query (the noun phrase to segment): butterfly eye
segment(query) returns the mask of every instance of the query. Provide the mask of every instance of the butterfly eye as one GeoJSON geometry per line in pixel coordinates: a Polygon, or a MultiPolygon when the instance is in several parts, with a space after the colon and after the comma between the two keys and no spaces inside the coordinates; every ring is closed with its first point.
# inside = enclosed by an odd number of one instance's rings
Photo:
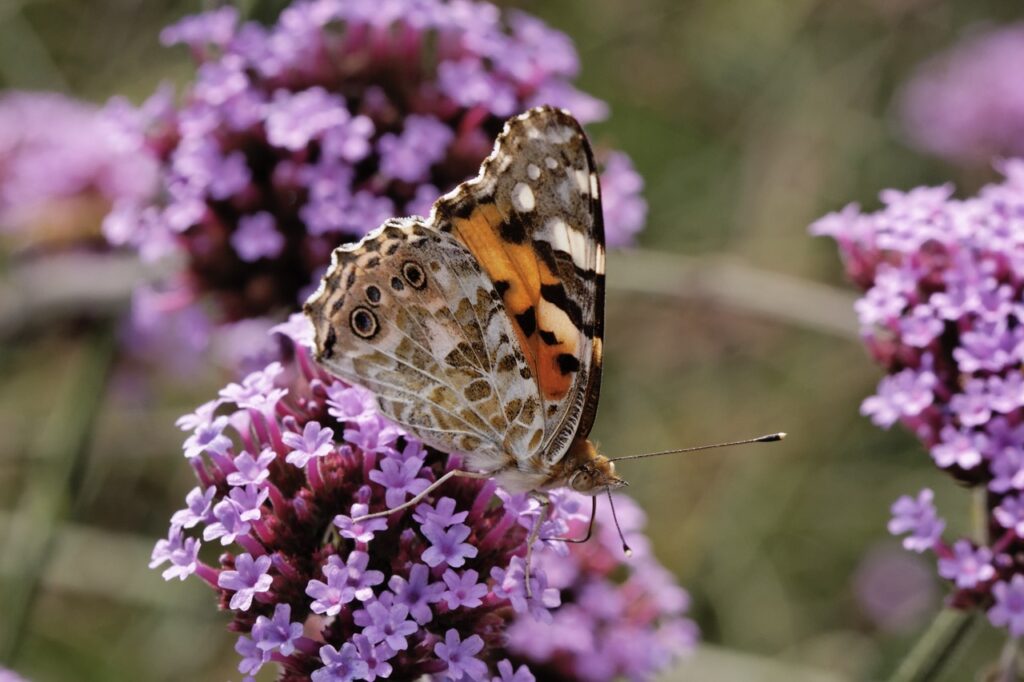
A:
{"type": "Polygon", "coordinates": [[[420,265],[412,261],[406,261],[402,267],[402,272],[403,276],[410,286],[416,289],[422,289],[426,284],[426,279],[424,271],[420,265]]]}
{"type": "Polygon", "coordinates": [[[379,303],[381,299],[381,293],[379,288],[375,285],[367,286],[365,292],[368,302],[375,305],[379,303]]]}
{"type": "Polygon", "coordinates": [[[369,339],[376,335],[379,328],[377,320],[371,311],[363,307],[358,307],[352,311],[350,318],[350,325],[354,333],[361,338],[365,339],[369,339]]]}
{"type": "Polygon", "coordinates": [[[591,489],[590,473],[584,469],[579,469],[570,476],[569,485],[570,488],[579,492],[585,492],[591,489]]]}

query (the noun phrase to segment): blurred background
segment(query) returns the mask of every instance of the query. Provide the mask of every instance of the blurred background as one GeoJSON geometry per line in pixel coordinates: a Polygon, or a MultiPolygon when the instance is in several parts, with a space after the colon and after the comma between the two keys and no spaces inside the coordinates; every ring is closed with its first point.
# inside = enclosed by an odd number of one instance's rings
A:
{"type": "MultiPolygon", "coordinates": [[[[1024,15],[1015,1],[977,0],[564,0],[498,3],[527,10],[571,36],[581,56],[581,88],[610,103],[612,117],[591,130],[631,156],[645,181],[649,215],[636,249],[616,253],[609,263],[605,382],[595,436],[609,454],[628,454],[786,430],[791,436],[781,445],[623,464],[632,495],[646,508],[655,552],[690,592],[704,645],[665,680],[865,680],[886,678],[941,607],[943,592],[929,559],[905,553],[885,531],[889,505],[898,496],[931,485],[949,519],[967,519],[968,495],[939,473],[914,438],[899,430],[881,432],[857,412],[881,375],[858,344],[852,289],[845,284],[833,242],[807,236],[809,222],[854,200],[873,208],[879,190],[953,181],[967,194],[995,176],[986,164],[952,164],[910,147],[896,115],[895,95],[919,63],[980,28],[1012,22],[1024,15]]],[[[17,259],[18,245],[6,241],[0,254],[0,507],[0,620],[5,664],[34,680],[237,679],[236,656],[208,589],[197,581],[165,582],[147,566],[151,549],[194,479],[182,462],[176,418],[213,396],[228,377],[215,369],[184,380],[165,368],[140,381],[116,363],[108,377],[95,360],[117,352],[110,331],[83,330],[73,311],[49,302],[48,287],[114,316],[126,307],[135,266],[128,260],[109,270],[35,270],[29,279],[17,259]]],[[[120,93],[139,103],[163,81],[183,84],[195,73],[186,50],[160,47],[160,28],[211,3],[164,0],[7,0],[0,4],[0,89],[60,91],[99,104],[120,93]]],[[[941,680],[968,680],[998,655],[1002,637],[985,625],[941,680]]],[[[244,0],[238,5],[252,16],[273,16],[281,5],[273,0],[244,0]]]]}

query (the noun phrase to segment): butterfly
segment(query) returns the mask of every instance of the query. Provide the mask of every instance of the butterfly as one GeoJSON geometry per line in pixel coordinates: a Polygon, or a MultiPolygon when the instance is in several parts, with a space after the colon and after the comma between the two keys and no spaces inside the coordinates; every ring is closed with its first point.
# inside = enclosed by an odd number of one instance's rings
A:
{"type": "Polygon", "coordinates": [[[545,491],[564,486],[591,496],[626,484],[588,438],[595,417],[601,380],[605,250],[599,179],[592,151],[581,125],[566,111],[544,105],[509,119],[477,176],[437,199],[428,218],[414,217],[388,220],[358,243],[339,246],[319,287],[303,308],[315,327],[316,358],[330,373],[375,393],[380,412],[427,444],[443,451],[463,453],[467,469],[448,472],[431,489],[453,476],[492,477],[510,492],[532,492],[546,505],[545,491]]]}

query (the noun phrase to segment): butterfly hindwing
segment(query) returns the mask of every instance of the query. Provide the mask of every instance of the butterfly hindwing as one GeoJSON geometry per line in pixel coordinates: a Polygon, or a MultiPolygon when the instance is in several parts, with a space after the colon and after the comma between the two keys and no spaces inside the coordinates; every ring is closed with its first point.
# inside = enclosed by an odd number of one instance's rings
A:
{"type": "Polygon", "coordinates": [[[501,294],[504,306],[536,382],[544,409],[545,439],[538,454],[548,466],[561,458],[574,439],[587,437],[594,418],[600,383],[604,285],[604,240],[598,176],[589,144],[579,123],[565,111],[541,106],[509,121],[478,176],[438,200],[431,218],[439,230],[451,233],[470,250],[501,294]]]}
{"type": "Polygon", "coordinates": [[[536,450],[544,439],[544,423],[534,381],[497,292],[471,253],[456,240],[415,219],[390,221],[356,245],[340,247],[319,291],[307,302],[306,311],[315,324],[318,360],[334,374],[373,391],[383,413],[428,444],[446,451],[460,451],[470,454],[473,466],[485,471],[500,469],[536,450]]]}

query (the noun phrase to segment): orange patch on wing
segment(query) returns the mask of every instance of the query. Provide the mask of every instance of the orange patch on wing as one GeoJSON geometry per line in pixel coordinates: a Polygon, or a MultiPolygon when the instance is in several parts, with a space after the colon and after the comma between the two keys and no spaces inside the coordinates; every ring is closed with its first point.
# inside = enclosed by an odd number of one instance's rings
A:
{"type": "Polygon", "coordinates": [[[559,363],[559,356],[570,355],[578,359],[580,332],[561,309],[541,297],[541,286],[559,284],[559,278],[538,256],[530,243],[516,244],[501,238],[500,230],[502,218],[495,204],[482,204],[466,219],[453,219],[455,231],[494,283],[507,283],[507,287],[498,286],[513,327],[544,399],[560,400],[568,394],[576,373],[563,371],[564,363],[559,363]],[[540,330],[554,334],[559,343],[549,345],[541,337],[540,330]],[[533,327],[524,329],[523,320],[529,321],[532,309],[533,327]]]}

